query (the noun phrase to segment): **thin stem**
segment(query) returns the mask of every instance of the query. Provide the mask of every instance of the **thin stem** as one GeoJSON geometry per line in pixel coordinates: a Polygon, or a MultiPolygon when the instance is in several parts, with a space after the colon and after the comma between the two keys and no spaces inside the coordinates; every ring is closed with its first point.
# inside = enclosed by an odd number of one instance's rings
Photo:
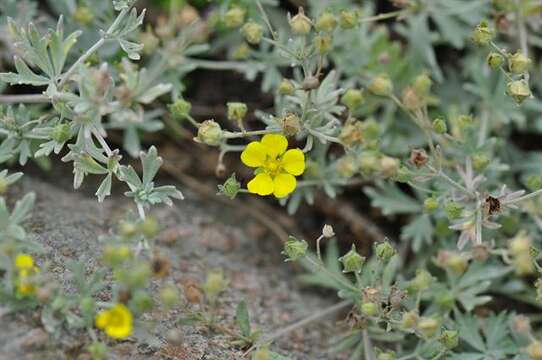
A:
{"type": "Polygon", "coordinates": [[[50,99],[46,96],[41,94],[26,94],[24,95],[0,95],[0,103],[5,104],[31,103],[48,103],[50,99]]]}
{"type": "Polygon", "coordinates": [[[94,133],[94,135],[102,147],[105,151],[108,157],[112,155],[112,151],[107,143],[103,137],[103,136],[98,133],[94,133]]]}
{"type": "Polygon", "coordinates": [[[371,22],[384,20],[396,17],[400,17],[399,16],[407,13],[407,11],[403,10],[400,10],[396,11],[384,13],[383,13],[373,16],[362,18],[358,21],[361,23],[371,22]]]}
{"type": "Polygon", "coordinates": [[[320,141],[325,142],[327,141],[336,143],[341,144],[343,143],[336,137],[331,136],[310,128],[311,127],[306,126],[305,128],[309,134],[310,134],[318,138],[320,141]]]}
{"type": "Polygon", "coordinates": [[[364,347],[365,360],[374,360],[375,358],[372,348],[372,346],[368,332],[365,328],[362,332],[363,343],[364,347]]]}
{"type": "Polygon", "coordinates": [[[268,344],[283,336],[288,334],[297,329],[305,326],[324,317],[326,317],[347,307],[352,304],[352,300],[344,300],[334,305],[316,312],[313,314],[290,325],[285,327],[258,341],[250,348],[244,353],[244,357],[252,351],[257,348],[263,345],[268,344]]]}
{"type": "Polygon", "coordinates": [[[145,213],[145,211],[142,204],[138,203],[137,204],[138,213],[140,218],[140,219],[144,220],[146,218],[145,213]]]}
{"type": "MultiPolygon", "coordinates": [[[[529,54],[528,47],[527,34],[525,22],[522,12],[522,8],[520,0],[516,0],[517,8],[517,13],[516,13],[519,38],[520,45],[523,55],[528,58],[529,54]]],[[[530,75],[528,71],[525,71],[524,78],[527,83],[529,82],[530,75]]]]}
{"type": "Polygon", "coordinates": [[[121,22],[128,12],[130,11],[131,7],[129,7],[122,10],[121,11],[113,23],[106,32],[102,34],[101,38],[90,48],[81,56],[77,59],[63,76],[58,84],[58,88],[61,88],[70,78],[77,69],[79,65],[83,63],[91,56],[100,48],[105,44],[107,38],[114,33],[121,22]]]}
{"type": "Polygon", "coordinates": [[[277,133],[281,130],[277,129],[265,129],[263,130],[246,131],[242,132],[225,132],[223,136],[226,139],[243,138],[251,136],[264,135],[264,134],[277,133]]]}
{"type": "Polygon", "coordinates": [[[309,254],[305,256],[305,259],[320,271],[324,273],[328,276],[332,278],[340,284],[347,289],[348,289],[355,292],[359,292],[359,289],[351,284],[350,282],[345,280],[329,270],[324,266],[322,262],[320,262],[313,258],[313,256],[309,254]]]}
{"type": "Polygon", "coordinates": [[[318,259],[322,262],[323,261],[321,255],[321,251],[320,244],[321,240],[325,237],[322,235],[321,235],[317,238],[316,242],[317,254],[318,259]]]}
{"type": "Polygon", "coordinates": [[[484,143],[488,135],[488,131],[489,115],[488,111],[483,111],[483,112],[480,119],[480,126],[478,140],[478,146],[482,146],[484,143]]]}
{"type": "Polygon", "coordinates": [[[275,41],[278,40],[274,31],[271,23],[264,8],[259,0],[256,1],[256,2],[258,9],[262,15],[264,21],[269,30],[272,37],[275,41]]]}
{"type": "Polygon", "coordinates": [[[454,187],[468,195],[469,196],[474,198],[475,194],[468,190],[468,189],[457,182],[444,173],[442,170],[438,170],[434,168],[430,165],[426,165],[429,169],[435,173],[435,175],[440,177],[454,187]]]}
{"type": "Polygon", "coordinates": [[[218,61],[190,58],[186,61],[194,65],[198,68],[212,70],[224,70],[229,71],[231,70],[242,71],[254,65],[258,66],[261,71],[264,67],[263,63],[253,62],[246,62],[224,61],[218,61]]]}

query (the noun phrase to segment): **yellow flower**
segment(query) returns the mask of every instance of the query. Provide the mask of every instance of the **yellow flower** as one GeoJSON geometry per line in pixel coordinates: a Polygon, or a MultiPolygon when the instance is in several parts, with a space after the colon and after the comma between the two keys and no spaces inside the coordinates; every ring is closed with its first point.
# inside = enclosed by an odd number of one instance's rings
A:
{"type": "Polygon", "coordinates": [[[281,198],[286,196],[295,190],[297,184],[295,176],[301,175],[305,169],[305,160],[304,153],[299,149],[293,149],[287,150],[288,142],[285,136],[277,134],[267,134],[259,141],[254,141],[249,143],[241,155],[241,159],[244,164],[250,167],[257,168],[255,172],[256,176],[247,184],[248,191],[263,196],[273,194],[276,198],[281,198]]]}
{"type": "Polygon", "coordinates": [[[22,296],[29,296],[34,294],[36,290],[36,286],[29,280],[27,276],[20,276],[20,277],[16,279],[16,291],[17,295],[22,296]]]}
{"type": "Polygon", "coordinates": [[[16,255],[15,262],[15,266],[19,271],[30,270],[34,267],[34,261],[32,256],[24,253],[20,253],[16,255]]]}
{"type": "Polygon", "coordinates": [[[133,330],[133,318],[129,309],[124,304],[117,304],[110,309],[104,310],[97,314],[95,321],[97,328],[104,330],[107,335],[116,339],[122,339],[131,335],[133,330]]]}

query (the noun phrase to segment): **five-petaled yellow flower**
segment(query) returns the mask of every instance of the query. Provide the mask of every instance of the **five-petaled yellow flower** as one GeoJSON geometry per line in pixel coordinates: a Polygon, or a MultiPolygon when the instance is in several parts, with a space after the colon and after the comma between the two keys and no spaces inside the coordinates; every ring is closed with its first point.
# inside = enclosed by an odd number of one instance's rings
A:
{"type": "Polygon", "coordinates": [[[15,280],[16,291],[19,296],[29,296],[35,294],[36,288],[33,278],[32,280],[33,275],[39,273],[39,268],[34,265],[34,260],[32,256],[28,254],[22,253],[18,253],[15,258],[15,267],[17,270],[17,276],[15,280]]]}
{"type": "Polygon", "coordinates": [[[249,143],[241,155],[241,159],[244,164],[250,167],[257,168],[255,172],[256,176],[247,184],[248,191],[263,196],[273,194],[276,198],[281,198],[286,196],[295,190],[297,184],[295,176],[301,175],[305,169],[305,157],[303,152],[299,149],[293,149],[287,150],[288,142],[285,136],[277,134],[267,134],[259,141],[254,141],[249,143]]]}
{"type": "Polygon", "coordinates": [[[131,335],[133,330],[133,317],[128,307],[122,304],[117,304],[110,309],[104,310],[97,314],[95,321],[97,328],[104,330],[107,335],[116,339],[122,339],[131,335]]]}

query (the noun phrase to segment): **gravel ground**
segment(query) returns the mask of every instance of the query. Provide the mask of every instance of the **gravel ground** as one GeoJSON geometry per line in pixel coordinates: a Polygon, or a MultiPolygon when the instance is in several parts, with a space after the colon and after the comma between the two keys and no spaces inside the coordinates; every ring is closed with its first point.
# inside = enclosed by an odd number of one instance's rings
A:
{"type": "MultiPolygon", "coordinates": [[[[333,304],[334,298],[327,299],[320,294],[302,289],[295,279],[295,272],[292,266],[281,261],[279,240],[267,237],[259,224],[237,213],[232,207],[226,208],[218,203],[206,201],[185,191],[186,201],[177,202],[173,207],[161,207],[154,209],[151,215],[158,219],[163,228],[157,244],[161,251],[169,256],[172,262],[171,281],[180,284],[192,281],[199,283],[203,281],[208,270],[221,269],[230,281],[229,287],[220,298],[220,322],[227,327],[232,327],[236,305],[243,300],[247,302],[254,327],[267,334],[333,304]]],[[[68,274],[65,265],[68,258],[83,261],[90,272],[96,265],[96,257],[99,252],[98,236],[115,225],[132,205],[123,196],[107,200],[102,204],[80,192],[75,192],[66,184],[52,184],[26,176],[9,199],[14,201],[18,195],[31,191],[37,192],[37,201],[32,217],[26,228],[46,248],[46,254],[39,259],[41,264],[47,262],[59,281],[65,283],[68,274]]],[[[161,340],[158,348],[150,348],[134,341],[112,343],[112,358],[125,359],[149,359],[214,360],[241,359],[243,352],[231,345],[231,339],[226,335],[210,334],[201,326],[180,326],[175,321],[183,314],[179,308],[168,312],[158,311],[147,314],[147,319],[157,323],[155,332],[161,340]],[[182,345],[176,346],[167,343],[164,339],[165,331],[176,327],[183,335],[182,345]]],[[[83,351],[85,338],[65,332],[58,339],[42,330],[39,313],[1,314],[6,311],[0,307],[0,359],[89,359],[83,351]]],[[[331,342],[335,342],[339,333],[335,320],[329,319],[292,332],[272,345],[272,350],[294,359],[340,359],[326,351],[331,342]]]]}

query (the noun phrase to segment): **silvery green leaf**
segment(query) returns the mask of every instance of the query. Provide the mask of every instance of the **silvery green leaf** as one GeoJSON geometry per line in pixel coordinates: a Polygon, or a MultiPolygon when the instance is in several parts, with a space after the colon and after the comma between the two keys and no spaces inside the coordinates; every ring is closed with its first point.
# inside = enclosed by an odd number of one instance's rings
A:
{"type": "Polygon", "coordinates": [[[143,49],[143,45],[137,43],[122,39],[119,39],[119,43],[121,47],[127,54],[130,59],[135,60],[139,60],[140,58],[139,52],[143,49]]]}
{"type": "Polygon", "coordinates": [[[26,64],[25,62],[18,57],[14,57],[14,63],[17,73],[0,73],[0,81],[8,82],[13,85],[20,85],[22,84],[38,86],[46,85],[49,83],[49,79],[43,76],[35,74],[26,64]]]}
{"type": "Polygon", "coordinates": [[[142,181],[144,186],[151,183],[158,171],[163,162],[162,158],[157,155],[157,150],[155,146],[152,146],[146,153],[142,153],[140,156],[143,172],[143,176],[142,181]]]}
{"type": "Polygon", "coordinates": [[[417,213],[417,212],[421,211],[421,206],[418,201],[402,192],[395,184],[391,183],[380,182],[376,187],[368,187],[363,190],[371,200],[372,206],[380,208],[384,215],[403,214],[417,213]]]}
{"type": "Polygon", "coordinates": [[[124,182],[126,182],[132,191],[134,191],[142,187],[143,185],[137,174],[133,168],[132,166],[119,166],[119,179],[124,182]]]}
{"type": "Polygon", "coordinates": [[[156,85],[145,91],[140,95],[137,99],[140,103],[147,104],[151,103],[153,101],[157,98],[164,94],[165,94],[171,90],[172,86],[171,84],[165,84],[161,83],[161,84],[156,85]]]}
{"type": "Polygon", "coordinates": [[[113,174],[109,173],[102,182],[99,187],[95,195],[98,197],[98,201],[101,202],[105,199],[105,197],[109,196],[111,192],[112,179],[112,175],[113,174]]]}
{"type": "Polygon", "coordinates": [[[238,305],[236,309],[235,320],[236,326],[240,329],[241,333],[244,337],[248,337],[251,335],[250,318],[247,305],[245,301],[241,301],[238,305]]]}
{"type": "Polygon", "coordinates": [[[34,204],[36,197],[35,193],[27,193],[21,200],[17,201],[10,217],[10,221],[13,223],[18,224],[25,220],[29,216],[34,204]]]}

